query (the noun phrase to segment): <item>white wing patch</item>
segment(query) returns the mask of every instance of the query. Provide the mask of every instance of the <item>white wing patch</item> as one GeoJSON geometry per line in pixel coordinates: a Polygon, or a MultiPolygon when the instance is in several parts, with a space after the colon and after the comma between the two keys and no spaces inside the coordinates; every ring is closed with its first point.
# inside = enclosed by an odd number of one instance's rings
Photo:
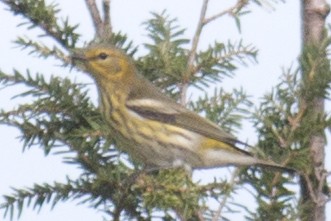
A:
{"type": "Polygon", "coordinates": [[[151,99],[133,99],[135,100],[130,100],[126,102],[127,105],[133,107],[140,107],[144,108],[144,107],[149,109],[152,110],[154,109],[156,113],[157,112],[167,114],[178,114],[179,112],[173,106],[173,105],[167,103],[161,102],[157,100],[151,99]]]}

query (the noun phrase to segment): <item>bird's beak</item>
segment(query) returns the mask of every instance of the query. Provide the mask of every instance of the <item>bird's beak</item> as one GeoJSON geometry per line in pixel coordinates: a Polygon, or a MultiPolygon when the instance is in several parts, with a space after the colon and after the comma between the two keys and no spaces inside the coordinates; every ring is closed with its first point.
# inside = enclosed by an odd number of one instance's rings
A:
{"type": "Polygon", "coordinates": [[[74,49],[70,49],[71,56],[70,56],[72,61],[74,62],[75,60],[83,62],[87,60],[86,55],[85,57],[84,49],[78,48],[74,49]]]}
{"type": "Polygon", "coordinates": [[[74,48],[76,49],[70,49],[70,57],[72,66],[75,66],[82,70],[85,70],[85,63],[87,60],[84,49],[78,48],[74,48]]]}

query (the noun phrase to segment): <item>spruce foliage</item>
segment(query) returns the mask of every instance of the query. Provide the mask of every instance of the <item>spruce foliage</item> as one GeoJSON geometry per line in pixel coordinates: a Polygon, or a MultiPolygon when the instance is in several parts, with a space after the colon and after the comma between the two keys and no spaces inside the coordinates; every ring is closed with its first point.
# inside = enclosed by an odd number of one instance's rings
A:
{"type": "MultiPolygon", "coordinates": [[[[14,43],[26,51],[43,59],[52,57],[60,61],[63,68],[63,77],[52,77],[46,80],[43,73],[33,73],[29,71],[13,70],[11,74],[0,71],[0,82],[3,87],[16,87],[23,84],[25,91],[14,96],[30,98],[11,110],[0,110],[0,123],[17,128],[21,133],[22,146],[25,151],[37,147],[42,149],[47,157],[50,154],[60,154],[68,167],[72,166],[80,168],[81,176],[77,178],[66,177],[66,182],[61,182],[33,184],[29,187],[14,187],[11,193],[5,194],[0,202],[5,218],[13,219],[24,215],[24,208],[40,210],[46,204],[54,206],[64,201],[73,200],[104,212],[103,216],[108,220],[152,220],[156,218],[163,220],[229,220],[226,213],[235,213],[238,208],[245,208],[247,220],[296,220],[303,208],[299,208],[297,195],[289,187],[297,186],[298,182],[292,174],[264,170],[258,167],[234,169],[230,179],[215,178],[211,183],[194,182],[182,169],[169,169],[146,173],[141,170],[141,165],[134,164],[125,154],[117,150],[115,141],[109,133],[95,103],[90,97],[89,85],[73,81],[64,76],[71,71],[68,51],[78,46],[81,34],[77,32],[78,24],[71,24],[70,18],[59,17],[60,6],[54,3],[49,4],[43,0],[1,0],[11,12],[22,17],[24,21],[19,25],[25,25],[28,30],[38,28],[58,46],[51,46],[25,36],[18,36],[14,43]],[[253,189],[252,193],[257,200],[257,211],[251,211],[244,205],[238,205],[233,195],[239,190],[248,187],[253,189]],[[220,204],[218,211],[209,207],[211,201],[220,204]]],[[[303,175],[312,169],[307,148],[308,136],[317,132],[324,133],[330,126],[330,116],[325,113],[315,114],[309,111],[310,102],[317,96],[327,98],[331,79],[330,62],[326,53],[330,44],[328,36],[320,47],[306,47],[299,61],[300,69],[286,71],[270,93],[264,96],[260,104],[256,105],[254,113],[249,112],[253,104],[242,88],[226,91],[220,87],[223,79],[234,76],[238,68],[256,61],[257,49],[244,41],[235,42],[231,41],[210,43],[208,48],[198,50],[190,47],[196,41],[188,38],[183,27],[166,10],[159,13],[153,12],[148,20],[143,23],[148,40],[144,45],[145,55],[138,55],[139,49],[129,37],[120,32],[112,32],[107,41],[122,48],[134,57],[138,70],[164,91],[193,110],[205,116],[230,132],[239,131],[241,127],[241,121],[249,117],[253,122],[259,137],[255,152],[265,158],[270,158],[279,163],[296,169],[303,175]],[[185,99],[186,91],[193,88],[199,92],[199,97],[186,103],[185,99]],[[211,95],[207,90],[210,87],[216,87],[211,95]]],[[[240,30],[240,17],[247,13],[248,1],[238,1],[238,3],[222,13],[231,15],[240,30]]],[[[223,17],[221,13],[210,17],[203,17],[202,22],[197,28],[196,36],[200,37],[203,27],[214,20],[223,17]]],[[[328,185],[323,183],[323,193],[328,194],[328,185]]],[[[102,41],[99,36],[94,41],[102,41]]],[[[320,185],[313,181],[312,185],[320,185]]]]}

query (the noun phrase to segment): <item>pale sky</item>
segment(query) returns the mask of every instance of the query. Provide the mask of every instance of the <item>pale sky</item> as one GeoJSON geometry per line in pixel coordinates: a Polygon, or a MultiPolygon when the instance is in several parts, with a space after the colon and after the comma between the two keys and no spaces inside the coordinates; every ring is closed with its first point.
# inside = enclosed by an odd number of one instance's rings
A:
{"type": "MultiPolygon", "coordinates": [[[[241,68],[234,78],[225,80],[221,86],[227,89],[243,87],[247,93],[254,97],[254,102],[258,102],[260,98],[278,83],[282,68],[288,68],[295,65],[300,49],[300,10],[298,1],[287,1],[287,3],[275,5],[275,10],[253,7],[253,13],[242,18],[242,36],[238,33],[233,21],[227,18],[219,20],[206,28],[201,40],[200,48],[203,48],[217,40],[226,42],[228,38],[238,40],[243,39],[247,43],[251,43],[259,49],[258,64],[251,64],[247,67],[241,68]]],[[[45,158],[41,149],[34,147],[22,154],[22,144],[18,137],[20,133],[15,129],[0,125],[0,145],[2,149],[0,157],[0,195],[11,194],[11,187],[29,187],[36,183],[59,181],[64,181],[66,176],[77,177],[79,174],[77,169],[61,162],[61,156],[51,155],[45,158]]],[[[145,0],[114,0],[112,6],[112,20],[115,31],[121,31],[128,34],[129,38],[143,49],[142,43],[146,42],[147,37],[142,22],[151,17],[149,12],[160,12],[165,8],[172,17],[177,17],[181,27],[187,28],[186,37],[191,39],[198,19],[202,1],[182,0],[178,1],[160,0],[149,1],[145,0]]],[[[48,77],[52,74],[74,79],[78,82],[83,81],[92,82],[87,76],[58,67],[59,62],[48,60],[43,60],[29,56],[27,50],[22,51],[11,42],[18,36],[36,36],[43,32],[37,31],[30,32],[26,30],[26,26],[16,27],[23,20],[19,17],[15,17],[5,10],[4,4],[0,4],[0,26],[1,34],[0,67],[2,71],[9,73],[15,68],[23,72],[28,68],[32,73],[37,72],[43,73],[48,77]]],[[[39,214],[30,207],[24,210],[20,220],[25,221],[91,220],[102,221],[102,213],[89,208],[85,205],[76,206],[78,201],[59,203],[51,212],[49,207],[45,206],[39,214]]],[[[78,46],[82,46],[84,41],[89,41],[93,36],[93,29],[84,2],[77,0],[55,0],[50,2],[58,2],[62,10],[61,14],[64,18],[68,15],[73,24],[80,23],[79,31],[84,35],[78,46]]],[[[10,109],[19,103],[24,102],[25,98],[12,100],[11,97],[24,88],[14,88],[0,90],[1,101],[0,108],[10,109]]],[[[245,123],[243,128],[236,136],[251,143],[256,141],[254,130],[251,124],[245,123]]],[[[222,10],[225,3],[234,2],[227,0],[209,0],[212,4],[209,8],[208,14],[211,15],[222,10]]],[[[219,175],[219,170],[203,170],[194,174],[197,180],[203,177],[204,181],[219,175]],[[205,178],[206,173],[210,174],[205,178]]],[[[243,214],[238,214],[233,217],[237,220],[244,220],[243,214]]],[[[327,159],[331,159],[330,146],[326,148],[327,159]]],[[[240,197],[237,202],[245,202],[246,198],[240,197]]],[[[91,92],[92,99],[97,100],[96,94],[91,92]]],[[[327,102],[326,110],[330,112],[330,104],[327,102]]],[[[53,41],[44,38],[41,40],[48,43],[53,41]]],[[[331,162],[327,162],[327,168],[331,169],[331,162]]],[[[331,219],[331,213],[329,212],[327,220],[331,219]]],[[[327,210],[331,211],[331,207],[329,203],[327,210]]],[[[229,170],[223,167],[222,172],[229,170]]],[[[3,210],[0,214],[1,218],[3,210]]]]}

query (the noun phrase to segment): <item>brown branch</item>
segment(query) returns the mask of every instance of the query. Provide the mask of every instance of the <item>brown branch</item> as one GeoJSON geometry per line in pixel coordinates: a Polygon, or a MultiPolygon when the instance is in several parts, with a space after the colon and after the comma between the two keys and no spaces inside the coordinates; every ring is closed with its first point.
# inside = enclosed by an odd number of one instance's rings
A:
{"type": "Polygon", "coordinates": [[[236,4],[233,6],[223,11],[208,18],[207,18],[203,21],[204,25],[209,23],[227,14],[232,15],[232,16],[238,13],[244,6],[248,4],[248,1],[246,0],[238,0],[236,4]]]}
{"type": "Polygon", "coordinates": [[[312,199],[314,203],[317,203],[317,197],[314,191],[313,186],[310,179],[309,178],[307,174],[303,174],[303,176],[305,180],[308,190],[309,195],[311,199],[312,199]]]}
{"type": "Polygon", "coordinates": [[[183,76],[181,84],[179,87],[180,91],[180,103],[185,106],[186,104],[187,91],[189,83],[190,76],[200,69],[195,67],[194,68],[194,63],[196,56],[197,49],[202,31],[204,26],[222,16],[226,14],[230,14],[233,15],[239,12],[248,2],[247,0],[238,0],[236,4],[234,6],[227,9],[215,15],[208,18],[206,18],[206,14],[208,6],[209,0],[204,0],[203,3],[200,13],[200,15],[197,27],[195,33],[193,37],[191,49],[189,52],[186,70],[183,76]]]}
{"type": "Polygon", "coordinates": [[[97,36],[100,37],[103,35],[103,23],[101,18],[100,13],[97,7],[95,0],[85,0],[88,9],[92,18],[92,19],[96,33],[97,36]]]}
{"type": "MultiPolygon", "coordinates": [[[[228,199],[232,191],[228,191],[225,195],[219,206],[219,207],[215,213],[216,214],[212,217],[212,221],[215,221],[220,220],[222,211],[225,206],[228,199]]],[[[239,176],[238,175],[240,171],[240,168],[236,168],[233,172],[231,176],[231,179],[229,183],[229,187],[232,189],[234,189],[234,187],[237,183],[238,182],[234,179],[239,176]]]]}
{"type": "Polygon", "coordinates": [[[111,1],[109,0],[103,0],[103,4],[104,20],[104,35],[107,35],[104,37],[106,37],[110,38],[112,34],[111,15],[110,17],[110,5],[111,1]]]}
{"type": "Polygon", "coordinates": [[[304,113],[305,115],[307,108],[307,106],[304,101],[303,103],[301,100],[301,104],[299,108],[299,112],[294,116],[290,116],[286,119],[288,120],[291,127],[291,132],[295,131],[300,125],[301,122],[303,117],[304,117],[304,113]]]}
{"type": "Polygon", "coordinates": [[[207,9],[208,3],[209,0],[204,0],[202,8],[200,14],[199,22],[194,36],[193,38],[192,45],[188,59],[188,71],[190,71],[192,67],[194,60],[196,56],[196,52],[199,41],[204,24],[205,26],[204,22],[207,9]]]}
{"type": "Polygon", "coordinates": [[[103,10],[103,15],[104,13],[103,20],[101,19],[100,13],[97,7],[95,0],[85,0],[86,3],[89,11],[91,15],[94,26],[96,33],[96,37],[102,40],[108,40],[111,38],[112,32],[111,20],[110,11],[110,6],[111,0],[103,0],[102,4],[103,10]]]}
{"type": "Polygon", "coordinates": [[[280,135],[278,131],[273,127],[271,125],[271,128],[270,128],[273,135],[276,137],[280,147],[283,148],[287,147],[288,143],[286,139],[280,135]]]}
{"type": "Polygon", "coordinates": [[[184,82],[184,79],[180,85],[179,84],[180,94],[180,104],[184,106],[186,106],[187,98],[188,83],[189,82],[185,80],[184,82]]]}
{"type": "Polygon", "coordinates": [[[203,213],[204,212],[200,211],[197,213],[197,217],[199,221],[204,221],[205,219],[203,215],[203,213]]]}
{"type": "MultiPolygon", "coordinates": [[[[322,192],[323,187],[324,183],[324,179],[319,181],[319,188],[317,189],[317,193],[315,193],[313,185],[308,175],[304,174],[305,181],[307,185],[309,194],[313,202],[318,206],[324,206],[329,200],[325,195],[321,194],[322,192]]],[[[325,178],[326,177],[326,173],[323,175],[321,175],[325,178]]]]}
{"type": "Polygon", "coordinates": [[[321,174],[318,174],[319,178],[318,183],[319,181],[318,187],[317,189],[319,193],[322,193],[323,192],[323,188],[327,177],[327,173],[326,171],[322,171],[321,174]]]}
{"type": "Polygon", "coordinates": [[[188,56],[186,71],[183,75],[182,84],[180,88],[180,103],[185,106],[186,104],[186,97],[190,75],[191,75],[194,68],[193,66],[196,55],[197,48],[201,34],[204,25],[204,21],[206,14],[208,4],[209,0],[204,0],[203,4],[201,9],[200,16],[196,31],[193,38],[192,45],[191,49],[188,56]]]}

